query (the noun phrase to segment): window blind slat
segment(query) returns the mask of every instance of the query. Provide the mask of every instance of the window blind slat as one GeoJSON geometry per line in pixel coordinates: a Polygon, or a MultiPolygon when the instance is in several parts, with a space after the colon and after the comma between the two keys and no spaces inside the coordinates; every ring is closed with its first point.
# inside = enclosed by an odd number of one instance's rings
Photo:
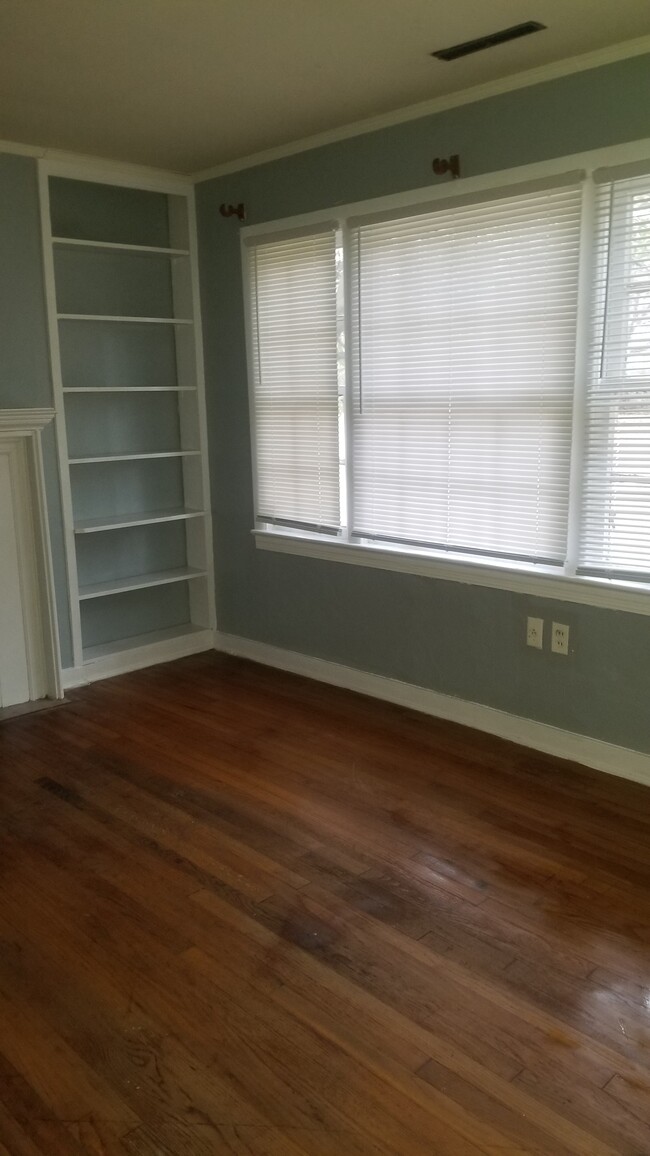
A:
{"type": "Polygon", "coordinates": [[[309,234],[251,244],[248,253],[251,300],[251,332],[253,393],[253,424],[256,453],[256,499],[258,519],[332,530],[340,525],[339,482],[339,435],[337,345],[338,341],[336,247],[335,229],[309,234]]]}
{"type": "Polygon", "coordinates": [[[604,181],[598,188],[596,222],[594,296],[594,314],[587,389],[587,416],[580,566],[581,572],[617,575],[650,575],[650,175],[604,181]]]}
{"type": "Polygon", "coordinates": [[[563,562],[566,548],[577,306],[581,195],[578,184],[395,220],[361,224],[351,231],[352,256],[353,530],[356,535],[556,563],[563,562]]]}

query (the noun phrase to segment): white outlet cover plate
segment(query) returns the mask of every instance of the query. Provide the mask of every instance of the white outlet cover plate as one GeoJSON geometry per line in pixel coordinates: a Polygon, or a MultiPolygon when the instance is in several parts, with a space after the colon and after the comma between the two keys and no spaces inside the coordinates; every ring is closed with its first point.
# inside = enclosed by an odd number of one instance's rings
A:
{"type": "Polygon", "coordinates": [[[539,649],[543,649],[543,638],[544,620],[536,617],[527,617],[527,633],[526,637],[527,645],[539,649]]]}
{"type": "Polygon", "coordinates": [[[569,655],[569,626],[565,624],[561,624],[553,622],[551,636],[551,649],[553,653],[565,655],[569,655]]]}

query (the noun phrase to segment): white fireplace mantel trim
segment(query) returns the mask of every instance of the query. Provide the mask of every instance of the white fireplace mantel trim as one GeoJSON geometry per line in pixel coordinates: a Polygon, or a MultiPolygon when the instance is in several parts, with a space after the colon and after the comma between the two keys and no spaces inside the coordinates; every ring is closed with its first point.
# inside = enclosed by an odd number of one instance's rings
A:
{"type": "Polygon", "coordinates": [[[0,431],[11,432],[24,436],[30,436],[41,430],[55,418],[55,410],[51,408],[19,408],[17,409],[0,409],[0,431]]]}
{"type": "Polygon", "coordinates": [[[33,628],[28,648],[30,686],[34,688],[33,699],[43,695],[59,700],[63,695],[59,638],[58,634],[51,545],[49,530],[41,438],[42,429],[55,419],[56,411],[52,408],[28,408],[0,409],[0,442],[15,443],[16,450],[14,502],[20,529],[22,558],[28,557],[30,535],[27,528],[33,527],[33,547],[36,553],[35,562],[36,580],[25,584],[30,591],[27,612],[33,628]]]}

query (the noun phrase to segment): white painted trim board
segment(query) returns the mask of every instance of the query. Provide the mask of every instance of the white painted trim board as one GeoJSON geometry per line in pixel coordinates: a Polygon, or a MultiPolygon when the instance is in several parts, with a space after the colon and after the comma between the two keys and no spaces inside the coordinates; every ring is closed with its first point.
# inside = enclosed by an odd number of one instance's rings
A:
{"type": "Polygon", "coordinates": [[[46,161],[51,175],[71,176],[103,183],[120,183],[120,179],[124,184],[156,191],[186,192],[193,182],[190,176],[173,171],[125,161],[7,140],[0,140],[0,154],[18,155],[46,161]]]}
{"type": "Polygon", "coordinates": [[[209,650],[213,648],[213,632],[207,628],[203,630],[197,630],[170,640],[151,643],[137,648],[124,650],[75,667],[65,668],[62,673],[63,689],[67,690],[86,685],[90,683],[178,659],[209,650]]]}
{"type": "Polygon", "coordinates": [[[48,520],[41,437],[42,429],[56,417],[53,408],[17,408],[0,410],[0,440],[7,445],[15,444],[13,480],[16,487],[15,496],[22,594],[25,600],[25,617],[31,702],[46,696],[55,699],[62,698],[60,647],[54,585],[52,555],[48,520]]]}
{"type": "Polygon", "coordinates": [[[585,766],[650,786],[650,755],[509,713],[495,708],[440,693],[429,689],[267,644],[217,631],[214,636],[216,650],[383,700],[439,718],[473,728],[550,755],[579,763],[585,766]]]}

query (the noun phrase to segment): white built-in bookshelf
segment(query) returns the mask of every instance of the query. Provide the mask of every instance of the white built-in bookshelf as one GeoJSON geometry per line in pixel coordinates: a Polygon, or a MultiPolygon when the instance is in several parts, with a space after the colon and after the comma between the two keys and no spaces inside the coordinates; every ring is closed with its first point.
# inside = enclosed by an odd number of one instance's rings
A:
{"type": "Polygon", "coordinates": [[[56,403],[75,669],[85,669],[89,678],[205,648],[213,644],[214,606],[205,412],[192,189],[181,184],[142,187],[119,179],[91,178],[41,161],[41,194],[52,367],[56,403]]]}

